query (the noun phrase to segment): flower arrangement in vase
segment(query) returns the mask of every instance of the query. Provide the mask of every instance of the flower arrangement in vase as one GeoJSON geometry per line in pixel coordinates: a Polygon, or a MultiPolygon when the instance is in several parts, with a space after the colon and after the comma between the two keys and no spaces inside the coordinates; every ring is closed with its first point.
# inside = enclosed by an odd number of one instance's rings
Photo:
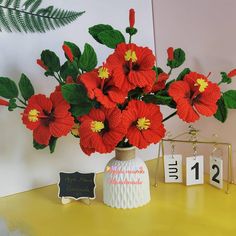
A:
{"type": "MultiPolygon", "coordinates": [[[[167,65],[170,69],[168,73],[164,72],[161,68],[156,66],[156,58],[151,49],[133,44],[133,38],[137,31],[134,27],[135,21],[135,11],[130,8],[129,17],[130,26],[125,29],[129,37],[128,44],[123,34],[118,30],[109,25],[99,24],[89,28],[89,32],[97,42],[114,50],[102,65],[97,66],[97,56],[92,46],[86,43],[83,52],[74,43],[65,41],[62,47],[64,51],[66,59],[65,63],[61,65],[60,60],[56,54],[49,50],[44,50],[41,54],[41,58],[37,60],[37,64],[45,70],[45,76],[52,76],[59,83],[49,97],[43,94],[36,94],[30,80],[26,75],[22,74],[18,85],[12,80],[6,77],[0,77],[0,96],[5,99],[0,99],[0,105],[7,106],[9,111],[22,108],[22,121],[26,128],[33,132],[33,144],[36,149],[42,149],[49,147],[52,153],[55,148],[57,139],[70,133],[80,139],[80,146],[84,153],[90,155],[95,152],[102,153],[109,153],[117,148],[117,159],[107,166],[105,172],[109,174],[116,163],[122,169],[121,163],[133,162],[134,154],[132,147],[143,149],[154,143],[158,143],[165,135],[165,130],[163,122],[176,114],[185,122],[195,122],[202,115],[209,117],[214,115],[216,119],[225,122],[227,115],[227,109],[236,109],[236,89],[222,92],[219,85],[223,83],[231,84],[231,77],[236,76],[236,69],[228,73],[221,72],[222,79],[218,84],[210,81],[209,77],[186,68],[179,74],[177,78],[171,79],[172,70],[181,66],[185,60],[185,53],[181,48],[174,49],[170,47],[167,51],[167,65]],[[168,106],[174,109],[173,113],[164,119],[160,109],[160,105],[168,106]],[[130,154],[121,154],[126,147],[130,154]]],[[[130,208],[145,204],[150,200],[148,174],[146,167],[139,160],[133,165],[140,165],[146,174],[143,178],[143,186],[131,186],[125,199],[106,200],[107,204],[115,207],[130,208]],[[146,194],[141,201],[137,200],[134,205],[130,204],[132,197],[142,195],[142,191],[146,194]],[[124,203],[121,207],[119,201],[124,203]]],[[[110,195],[110,199],[122,189],[127,192],[127,186],[123,185],[118,190],[114,183],[111,189],[105,189],[104,193],[110,195]]],[[[136,170],[135,177],[141,178],[136,170]]],[[[103,186],[109,186],[109,180],[105,178],[108,182],[103,186]]]]}

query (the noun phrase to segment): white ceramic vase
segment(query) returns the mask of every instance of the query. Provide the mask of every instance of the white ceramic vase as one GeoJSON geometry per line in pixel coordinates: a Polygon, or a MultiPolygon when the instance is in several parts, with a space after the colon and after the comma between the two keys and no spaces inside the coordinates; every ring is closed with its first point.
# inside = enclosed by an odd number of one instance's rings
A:
{"type": "Polygon", "coordinates": [[[120,208],[124,209],[131,208],[136,208],[142,206],[146,204],[150,201],[150,187],[148,170],[146,165],[143,160],[135,156],[135,147],[128,148],[116,148],[115,153],[115,157],[109,161],[106,167],[104,172],[103,189],[103,200],[106,205],[116,208],[120,208]]]}

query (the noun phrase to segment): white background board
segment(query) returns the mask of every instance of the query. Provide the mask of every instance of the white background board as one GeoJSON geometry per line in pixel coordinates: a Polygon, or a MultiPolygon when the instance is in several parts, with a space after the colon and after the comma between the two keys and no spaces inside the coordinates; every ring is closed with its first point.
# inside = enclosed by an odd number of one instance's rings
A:
{"type": "MultiPolygon", "coordinates": [[[[64,59],[63,52],[61,48],[64,40],[74,42],[82,48],[85,42],[90,43],[95,48],[100,64],[112,51],[99,44],[88,34],[88,27],[100,23],[107,23],[125,32],[125,29],[128,25],[128,12],[130,8],[135,8],[136,12],[136,26],[140,33],[134,37],[137,44],[154,48],[152,17],[151,0],[145,0],[140,1],[134,0],[121,0],[117,1],[113,0],[70,0],[66,1],[60,0],[44,0],[44,5],[47,6],[51,4],[57,7],[70,10],[87,11],[78,20],[67,26],[44,34],[30,34],[8,33],[0,32],[0,76],[6,76],[14,79],[18,82],[21,73],[23,72],[31,78],[37,92],[49,94],[56,84],[43,75],[43,71],[40,67],[36,65],[36,59],[39,58],[41,51],[47,48],[57,53],[63,61],[64,59]]],[[[10,113],[4,108],[0,106],[0,196],[7,195],[58,182],[59,170],[68,171],[93,172],[103,171],[104,166],[113,155],[95,155],[88,157],[83,154],[79,146],[78,140],[70,136],[60,139],[55,153],[51,156],[47,150],[37,151],[32,148],[32,133],[23,126],[20,118],[20,114],[15,112],[10,113]]],[[[156,147],[152,146],[151,148],[140,152],[142,157],[146,158],[153,158],[156,154],[156,147]]]]}

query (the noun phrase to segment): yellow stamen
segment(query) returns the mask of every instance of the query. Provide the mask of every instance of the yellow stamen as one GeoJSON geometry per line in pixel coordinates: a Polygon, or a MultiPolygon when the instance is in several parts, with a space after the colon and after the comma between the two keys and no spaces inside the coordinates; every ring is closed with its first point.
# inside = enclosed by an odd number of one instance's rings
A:
{"type": "Polygon", "coordinates": [[[205,91],[205,90],[208,86],[208,82],[205,80],[201,78],[200,78],[198,79],[197,79],[195,84],[193,85],[195,86],[199,86],[199,92],[201,92],[201,93],[205,91]]]}
{"type": "Polygon", "coordinates": [[[33,109],[29,111],[28,116],[28,120],[31,122],[36,122],[40,119],[38,117],[40,112],[38,110],[34,109],[33,109]]]}
{"type": "Polygon", "coordinates": [[[136,62],[137,60],[136,52],[131,50],[127,50],[129,51],[126,51],[125,55],[125,59],[126,61],[130,61],[131,59],[132,62],[136,62]]]}
{"type": "Polygon", "coordinates": [[[146,130],[150,127],[151,123],[149,119],[146,119],[144,116],[143,118],[139,118],[137,121],[137,124],[136,125],[139,130],[146,130]]]}
{"type": "Polygon", "coordinates": [[[71,130],[72,135],[76,136],[77,138],[79,136],[79,132],[80,124],[77,123],[76,125],[75,123],[71,130]]]}
{"type": "Polygon", "coordinates": [[[102,66],[102,68],[101,66],[98,70],[98,77],[102,79],[105,79],[109,78],[109,73],[108,68],[102,66]]]}
{"type": "Polygon", "coordinates": [[[98,133],[102,131],[103,128],[104,130],[104,126],[105,127],[103,122],[99,121],[92,121],[91,126],[91,130],[94,132],[98,133]]]}

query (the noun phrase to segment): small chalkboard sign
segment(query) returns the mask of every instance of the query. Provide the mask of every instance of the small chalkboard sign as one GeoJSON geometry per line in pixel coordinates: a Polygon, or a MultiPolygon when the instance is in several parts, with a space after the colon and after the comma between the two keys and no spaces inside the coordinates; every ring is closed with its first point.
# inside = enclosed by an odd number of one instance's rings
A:
{"type": "Polygon", "coordinates": [[[95,173],[78,173],[80,172],[68,173],[60,172],[60,181],[58,185],[59,189],[59,191],[58,196],[63,199],[64,198],[71,198],[77,200],[85,198],[91,199],[95,199],[95,186],[96,188],[95,179],[95,173]]]}

